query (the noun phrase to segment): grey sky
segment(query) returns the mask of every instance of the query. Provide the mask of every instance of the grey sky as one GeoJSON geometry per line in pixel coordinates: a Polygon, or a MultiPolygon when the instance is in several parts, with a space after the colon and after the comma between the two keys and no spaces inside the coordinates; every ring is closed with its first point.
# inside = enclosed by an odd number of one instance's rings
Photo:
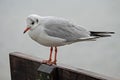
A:
{"type": "Polygon", "coordinates": [[[0,80],[10,80],[9,64],[8,53],[16,51],[23,52],[30,55],[36,56],[42,58],[47,58],[49,54],[49,50],[48,48],[38,44],[32,40],[31,40],[27,34],[23,35],[23,31],[26,26],[25,21],[26,17],[30,14],[38,14],[42,16],[54,16],[63,17],[68,19],[76,24],[80,25],[89,30],[106,31],[114,31],[117,33],[110,38],[106,38],[100,39],[95,42],[81,42],[69,45],[62,47],[59,48],[58,57],[58,62],[61,63],[88,70],[102,74],[113,77],[120,78],[120,48],[120,18],[120,0],[0,0],[0,37],[1,35],[0,42],[0,54],[1,52],[0,61],[0,80]]]}

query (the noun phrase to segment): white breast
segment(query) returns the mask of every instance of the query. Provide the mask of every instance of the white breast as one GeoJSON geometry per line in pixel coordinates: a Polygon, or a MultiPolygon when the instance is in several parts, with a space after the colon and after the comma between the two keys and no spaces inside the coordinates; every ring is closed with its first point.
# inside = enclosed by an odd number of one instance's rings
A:
{"type": "Polygon", "coordinates": [[[40,44],[46,46],[50,47],[51,46],[60,46],[65,45],[64,41],[65,43],[65,40],[60,38],[49,36],[44,32],[44,30],[43,26],[38,26],[40,27],[36,27],[35,29],[29,31],[29,36],[34,40],[40,44]]]}

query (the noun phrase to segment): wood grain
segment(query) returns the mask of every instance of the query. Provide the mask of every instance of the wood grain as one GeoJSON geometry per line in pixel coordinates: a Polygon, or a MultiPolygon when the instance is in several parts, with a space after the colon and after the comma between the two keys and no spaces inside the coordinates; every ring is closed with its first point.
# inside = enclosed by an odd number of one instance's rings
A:
{"type": "MultiPolygon", "coordinates": [[[[39,78],[37,77],[39,73],[38,74],[38,69],[41,65],[42,64],[41,61],[42,59],[28,55],[18,52],[14,52],[9,54],[10,62],[11,78],[11,80],[40,80],[36,78],[39,78]]],[[[53,73],[52,76],[55,76],[54,79],[50,79],[53,80],[118,80],[110,77],[109,77],[99,74],[85,70],[72,67],[64,65],[65,64],[58,64],[56,65],[51,65],[55,67],[56,67],[54,75],[53,73]]]]}

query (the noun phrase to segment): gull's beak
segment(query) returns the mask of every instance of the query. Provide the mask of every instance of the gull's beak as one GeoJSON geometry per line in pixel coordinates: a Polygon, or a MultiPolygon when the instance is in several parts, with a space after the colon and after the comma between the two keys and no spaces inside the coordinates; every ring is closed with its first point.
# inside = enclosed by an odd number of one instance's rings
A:
{"type": "Polygon", "coordinates": [[[24,31],[23,33],[26,33],[29,29],[30,31],[30,27],[27,27],[24,31]]]}

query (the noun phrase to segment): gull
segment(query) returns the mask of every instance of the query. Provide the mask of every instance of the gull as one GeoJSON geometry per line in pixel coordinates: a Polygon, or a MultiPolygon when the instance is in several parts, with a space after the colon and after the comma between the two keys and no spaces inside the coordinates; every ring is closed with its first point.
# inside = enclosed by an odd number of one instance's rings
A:
{"type": "Polygon", "coordinates": [[[32,14],[27,17],[26,22],[27,26],[23,33],[29,32],[29,35],[31,38],[32,39],[38,43],[45,46],[50,47],[50,52],[49,59],[47,60],[43,60],[42,63],[48,64],[50,65],[55,64],[56,66],[57,58],[57,51],[58,53],[57,47],[66,45],[71,44],[76,42],[87,41],[94,41],[99,38],[104,37],[110,37],[112,33],[113,34],[115,33],[113,32],[109,32],[93,31],[88,31],[85,29],[78,25],[74,24],[68,20],[66,19],[53,16],[40,16],[36,14],[32,14]],[[52,58],[53,48],[55,52],[54,59],[53,61],[52,58]]]}

